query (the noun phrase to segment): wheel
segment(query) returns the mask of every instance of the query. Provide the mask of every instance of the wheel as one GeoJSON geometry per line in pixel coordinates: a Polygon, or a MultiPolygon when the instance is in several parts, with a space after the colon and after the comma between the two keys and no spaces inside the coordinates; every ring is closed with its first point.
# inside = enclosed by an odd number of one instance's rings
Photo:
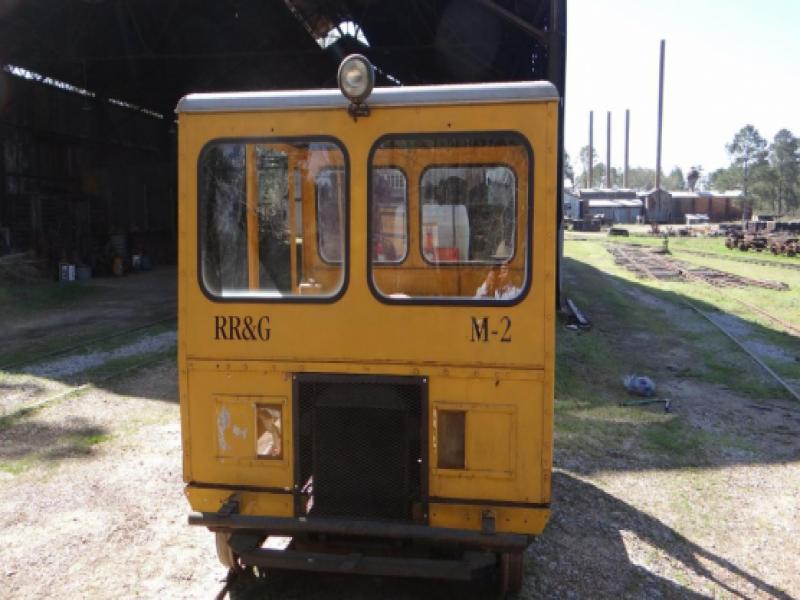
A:
{"type": "Polygon", "coordinates": [[[516,551],[503,553],[499,554],[498,577],[498,583],[500,594],[516,594],[521,590],[524,578],[524,556],[523,551],[516,551]]]}
{"type": "Polygon", "coordinates": [[[235,553],[233,551],[229,543],[231,533],[215,532],[217,556],[222,565],[229,569],[240,571],[242,568],[235,553]]]}

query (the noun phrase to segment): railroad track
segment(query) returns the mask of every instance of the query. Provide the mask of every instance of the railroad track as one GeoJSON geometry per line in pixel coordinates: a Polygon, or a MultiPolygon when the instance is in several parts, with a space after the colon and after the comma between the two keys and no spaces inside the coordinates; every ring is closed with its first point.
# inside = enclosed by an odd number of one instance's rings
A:
{"type": "Polygon", "coordinates": [[[7,363],[0,366],[0,371],[6,371],[37,363],[43,360],[71,353],[77,350],[85,349],[92,345],[110,340],[139,332],[176,319],[175,313],[168,316],[163,317],[145,324],[119,331],[112,334],[88,339],[77,344],[62,347],[52,351],[32,357],[7,363]]]}
{"type": "Polygon", "coordinates": [[[726,298],[735,301],[747,309],[760,315],[778,326],[791,335],[800,337],[800,327],[748,302],[724,293],[722,289],[726,287],[742,287],[747,284],[770,289],[785,290],[789,287],[777,285],[773,282],[743,278],[712,269],[694,268],[673,259],[668,258],[664,255],[656,254],[645,247],[620,244],[608,245],[608,250],[615,258],[615,262],[642,277],[665,281],[675,281],[686,280],[706,283],[715,289],[717,293],[726,298]]]}
{"type": "Polygon", "coordinates": [[[796,389],[783,379],[752,351],[746,347],[746,345],[733,334],[721,325],[707,313],[699,308],[689,301],[684,298],[683,303],[702,316],[733,342],[776,381],[782,387],[795,399],[800,401],[800,391],[796,389]]]}
{"type": "Polygon", "coordinates": [[[675,251],[706,257],[745,263],[782,268],[800,271],[800,264],[796,264],[752,258],[733,254],[728,255],[724,254],[694,250],[680,248],[675,251]]]}
{"type": "Polygon", "coordinates": [[[113,371],[82,385],[70,387],[54,394],[18,405],[7,412],[0,411],[0,423],[17,418],[18,416],[27,414],[42,407],[84,392],[97,385],[129,374],[164,361],[167,357],[159,355],[154,357],[148,356],[143,360],[113,371]]]}
{"type": "Polygon", "coordinates": [[[751,286],[784,291],[789,289],[788,285],[782,282],[750,278],[708,267],[701,267],[678,260],[651,247],[629,244],[607,244],[607,249],[614,257],[616,263],[641,276],[649,277],[664,281],[689,280],[701,280],[716,287],[742,287],[751,286]]]}
{"type": "MultiPolygon", "coordinates": [[[[736,302],[779,325],[789,334],[800,337],[800,328],[754,305],[724,293],[721,288],[708,278],[705,268],[698,271],[681,268],[679,261],[672,260],[641,247],[627,248],[620,244],[606,246],[618,264],[643,277],[662,280],[689,280],[707,283],[716,290],[718,294],[736,302]]],[[[733,342],[766,372],[795,399],[800,401],[800,392],[782,378],[730,331],[725,328],[709,314],[687,299],[682,299],[684,304],[702,316],[733,342]]]]}

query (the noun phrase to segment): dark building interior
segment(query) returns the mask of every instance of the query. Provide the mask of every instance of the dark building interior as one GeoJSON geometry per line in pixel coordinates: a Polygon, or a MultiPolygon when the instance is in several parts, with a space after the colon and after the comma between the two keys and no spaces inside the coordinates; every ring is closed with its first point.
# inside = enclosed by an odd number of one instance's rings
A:
{"type": "Polygon", "coordinates": [[[175,262],[176,181],[174,107],[183,95],[194,92],[336,87],[336,69],[341,58],[352,52],[364,53],[378,69],[378,85],[399,85],[549,79],[563,92],[565,52],[566,0],[409,0],[394,2],[367,0],[221,0],[209,3],[174,0],[8,0],[0,3],[0,198],[0,257],[23,254],[54,277],[60,262],[89,265],[96,276],[112,272],[114,256],[122,256],[127,267],[135,253],[156,264],[175,262]]]}

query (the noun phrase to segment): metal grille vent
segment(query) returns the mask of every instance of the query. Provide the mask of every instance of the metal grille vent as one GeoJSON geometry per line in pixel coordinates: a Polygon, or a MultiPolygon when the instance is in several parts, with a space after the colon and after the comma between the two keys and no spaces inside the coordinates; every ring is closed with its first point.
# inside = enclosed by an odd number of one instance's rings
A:
{"type": "Polygon", "coordinates": [[[297,481],[299,489],[297,515],[302,516],[328,516],[398,520],[413,520],[421,518],[422,483],[424,479],[424,437],[423,384],[418,378],[314,375],[299,375],[295,389],[296,413],[299,417],[297,432],[297,481]]]}

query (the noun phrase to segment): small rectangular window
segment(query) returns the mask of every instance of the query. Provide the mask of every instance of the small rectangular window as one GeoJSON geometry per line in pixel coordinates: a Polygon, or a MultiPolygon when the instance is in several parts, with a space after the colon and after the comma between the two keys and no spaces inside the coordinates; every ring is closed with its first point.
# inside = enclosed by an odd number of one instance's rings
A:
{"type": "Polygon", "coordinates": [[[256,408],[257,422],[257,458],[282,459],[283,455],[282,442],[282,413],[281,406],[277,405],[258,405],[256,408]]]}
{"type": "Polygon", "coordinates": [[[438,424],[437,437],[437,467],[443,469],[465,469],[465,435],[466,411],[450,411],[438,410],[437,415],[438,424]]]}

